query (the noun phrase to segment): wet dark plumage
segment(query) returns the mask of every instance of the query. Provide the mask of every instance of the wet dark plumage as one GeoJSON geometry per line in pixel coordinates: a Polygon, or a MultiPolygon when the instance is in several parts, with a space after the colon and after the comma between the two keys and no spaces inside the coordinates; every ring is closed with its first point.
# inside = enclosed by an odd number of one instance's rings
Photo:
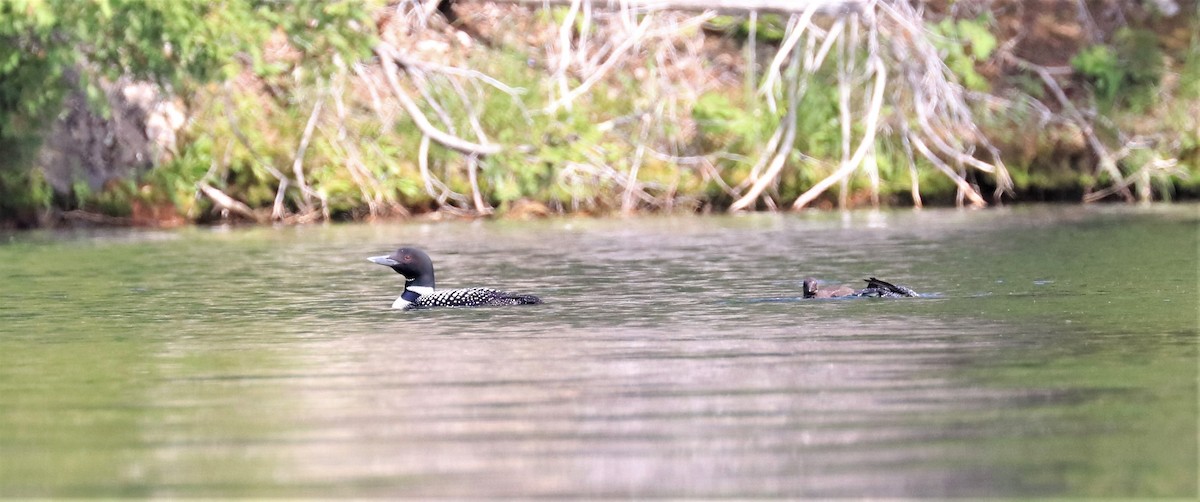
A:
{"type": "Polygon", "coordinates": [[[920,295],[910,288],[893,284],[873,277],[863,280],[868,283],[866,288],[856,290],[848,286],[840,286],[829,288],[822,288],[814,278],[806,278],[803,282],[803,298],[837,298],[860,297],[880,297],[887,298],[910,297],[916,297],[920,295]]]}
{"type": "Polygon", "coordinates": [[[880,280],[874,277],[864,280],[868,283],[868,287],[859,291],[859,296],[888,297],[917,297],[920,295],[909,287],[896,285],[880,280]]]}

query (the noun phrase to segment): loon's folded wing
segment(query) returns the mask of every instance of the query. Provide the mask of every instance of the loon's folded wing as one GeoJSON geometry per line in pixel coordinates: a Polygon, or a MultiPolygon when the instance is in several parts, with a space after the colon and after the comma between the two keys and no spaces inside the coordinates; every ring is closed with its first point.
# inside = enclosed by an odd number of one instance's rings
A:
{"type": "Polygon", "coordinates": [[[541,304],[540,298],[532,295],[511,293],[488,288],[464,288],[437,291],[433,293],[421,296],[414,304],[414,308],[449,307],[464,307],[514,305],[541,304]]]}

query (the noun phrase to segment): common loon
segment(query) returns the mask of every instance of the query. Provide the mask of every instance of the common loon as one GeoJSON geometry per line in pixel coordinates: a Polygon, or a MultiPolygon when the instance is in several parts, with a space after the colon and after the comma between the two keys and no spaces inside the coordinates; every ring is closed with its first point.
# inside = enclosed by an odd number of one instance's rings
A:
{"type": "Polygon", "coordinates": [[[883,297],[887,298],[908,297],[916,297],[920,295],[910,288],[896,285],[878,279],[874,277],[863,280],[868,283],[865,289],[856,290],[848,286],[841,286],[831,289],[821,289],[814,278],[806,278],[803,282],[803,298],[810,298],[871,297],[883,297]]]}
{"type": "Polygon", "coordinates": [[[393,309],[419,309],[437,307],[463,307],[538,304],[543,303],[538,296],[510,293],[488,288],[469,288],[435,291],[434,271],[432,261],[424,251],[414,248],[400,248],[390,255],[369,257],[369,261],[390,267],[405,278],[405,289],[392,305],[393,309]]]}

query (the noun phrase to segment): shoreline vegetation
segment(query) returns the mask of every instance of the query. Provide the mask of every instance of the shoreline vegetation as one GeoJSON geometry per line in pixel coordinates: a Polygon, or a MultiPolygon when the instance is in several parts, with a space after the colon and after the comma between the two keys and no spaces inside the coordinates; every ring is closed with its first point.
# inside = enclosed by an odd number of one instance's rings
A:
{"type": "Polygon", "coordinates": [[[223,222],[293,223],[404,218],[422,215],[471,218],[683,212],[770,211],[890,206],[954,205],[976,207],[1027,201],[1144,202],[1200,197],[1200,8],[1195,1],[1153,0],[1026,1],[786,0],[457,0],[230,2],[218,7],[196,0],[145,4],[136,1],[0,0],[0,228],[75,225],[169,226],[223,222]]]}

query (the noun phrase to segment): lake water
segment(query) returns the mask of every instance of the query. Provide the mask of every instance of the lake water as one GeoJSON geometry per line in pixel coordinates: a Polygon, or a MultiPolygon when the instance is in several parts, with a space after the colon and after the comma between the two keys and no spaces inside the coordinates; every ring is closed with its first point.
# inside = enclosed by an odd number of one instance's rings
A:
{"type": "Polygon", "coordinates": [[[1022,207],[981,211],[945,210],[511,222],[423,223],[266,228],[78,231],[0,234],[0,497],[146,496],[691,497],[1197,496],[1200,206],[1147,207],[1022,207]],[[401,312],[388,309],[403,284],[398,274],[365,260],[402,244],[419,245],[433,255],[440,287],[493,286],[543,296],[543,306],[401,312]],[[928,296],[914,299],[798,300],[803,276],[853,284],[870,275],[910,286],[928,296]]]}

